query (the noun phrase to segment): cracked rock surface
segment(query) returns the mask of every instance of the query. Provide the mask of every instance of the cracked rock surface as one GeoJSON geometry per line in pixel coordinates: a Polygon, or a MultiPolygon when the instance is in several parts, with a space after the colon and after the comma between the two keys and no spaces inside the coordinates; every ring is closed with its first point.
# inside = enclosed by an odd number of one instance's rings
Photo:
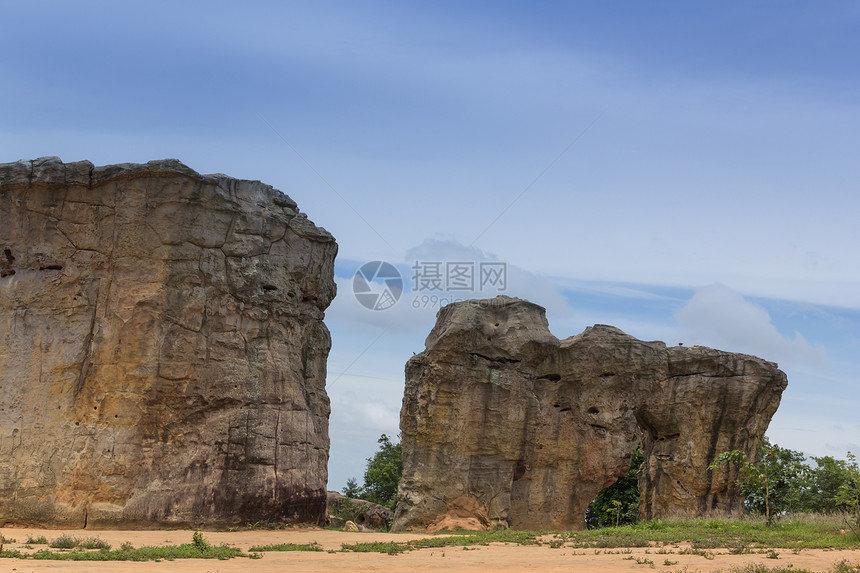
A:
{"type": "Polygon", "coordinates": [[[423,352],[408,360],[401,418],[403,472],[393,530],[490,527],[500,523],[517,529],[558,530],[583,528],[586,508],[601,490],[626,473],[635,449],[641,444],[645,460],[639,472],[640,516],[644,519],[741,512],[743,501],[737,490],[735,470],[708,471],[707,467],[719,452],[738,449],[754,456],[788,381],[775,364],[756,357],[700,347],[667,347],[663,342],[643,342],[611,326],[597,325],[561,342],[550,333],[543,308],[527,301],[506,297],[453,303],[440,310],[423,352]]]}
{"type": "Polygon", "coordinates": [[[333,266],[337,246],[331,234],[311,223],[290,198],[262,182],[199,174],[175,160],[96,167],[85,161],[65,164],[55,157],[0,165],[0,522],[69,527],[96,527],[206,524],[220,526],[265,520],[323,522],[326,506],[329,400],[324,388],[330,338],[322,318],[335,293],[333,266]]]}

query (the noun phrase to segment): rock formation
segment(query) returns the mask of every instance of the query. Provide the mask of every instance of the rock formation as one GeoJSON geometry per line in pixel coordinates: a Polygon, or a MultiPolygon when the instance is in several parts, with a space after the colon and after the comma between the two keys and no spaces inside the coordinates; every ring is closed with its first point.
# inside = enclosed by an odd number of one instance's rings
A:
{"type": "Polygon", "coordinates": [[[452,304],[440,310],[423,352],[408,360],[401,420],[404,471],[393,529],[506,525],[518,529],[582,529],[587,506],[598,493],[626,472],[636,447],[641,444],[646,459],[640,470],[640,514],[644,519],[742,510],[732,470],[709,471],[706,466],[722,451],[739,449],[754,455],[786,385],[786,377],[774,364],[755,357],[698,347],[668,347],[662,342],[642,342],[611,326],[597,325],[561,342],[549,332],[544,309],[524,300],[501,297],[452,304]]]}
{"type": "Polygon", "coordinates": [[[93,527],[203,524],[224,525],[262,520],[323,522],[326,506],[329,401],[325,391],[326,361],[331,341],[322,316],[335,293],[332,268],[337,246],[331,234],[311,223],[290,198],[262,182],[199,174],[175,160],[95,167],[87,161],[65,164],[55,157],[0,165],[0,525],[10,523],[71,527],[93,527]]]}

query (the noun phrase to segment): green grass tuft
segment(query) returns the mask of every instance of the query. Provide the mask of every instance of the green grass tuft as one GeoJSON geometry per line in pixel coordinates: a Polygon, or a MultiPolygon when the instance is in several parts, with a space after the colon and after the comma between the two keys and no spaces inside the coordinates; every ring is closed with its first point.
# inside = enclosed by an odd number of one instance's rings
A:
{"type": "Polygon", "coordinates": [[[303,544],[285,543],[272,545],[256,546],[251,547],[248,551],[256,552],[279,551],[312,551],[316,552],[323,551],[323,547],[316,542],[308,544],[303,544]]]}
{"type": "MultiPolygon", "coordinates": [[[[817,573],[807,569],[796,569],[792,566],[770,568],[762,564],[749,564],[741,567],[731,569],[729,573],[817,573]]],[[[833,568],[829,570],[829,573],[860,573],[860,565],[852,565],[844,561],[839,563],[833,568]]]]}
{"type": "Polygon", "coordinates": [[[370,542],[350,544],[342,544],[341,551],[348,552],[370,552],[385,553],[390,555],[394,555],[413,549],[408,546],[409,542],[395,542],[370,542]]]}
{"type": "Polygon", "coordinates": [[[58,552],[47,550],[40,550],[34,553],[29,557],[39,560],[103,561],[144,561],[186,559],[227,559],[246,556],[241,550],[227,545],[211,546],[207,549],[201,550],[193,544],[183,544],[178,546],[166,546],[156,547],[146,546],[134,549],[128,549],[88,551],[66,551],[58,552]]]}
{"type": "Polygon", "coordinates": [[[235,557],[259,558],[258,554],[246,554],[240,549],[226,545],[213,546],[203,538],[199,531],[195,531],[191,543],[175,546],[171,545],[154,547],[148,546],[137,548],[127,542],[123,543],[119,549],[111,550],[110,545],[97,538],[90,538],[82,541],[64,534],[49,543],[49,547],[62,550],[41,549],[29,555],[16,550],[3,550],[0,557],[43,560],[86,561],[152,561],[182,559],[229,559],[235,557]]]}

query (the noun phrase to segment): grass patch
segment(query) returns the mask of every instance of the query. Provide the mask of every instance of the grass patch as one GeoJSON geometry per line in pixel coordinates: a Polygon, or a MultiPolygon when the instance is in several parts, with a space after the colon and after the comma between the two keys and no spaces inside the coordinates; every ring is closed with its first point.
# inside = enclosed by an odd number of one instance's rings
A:
{"type": "MultiPolygon", "coordinates": [[[[651,547],[655,553],[692,554],[713,560],[713,548],[726,548],[731,554],[762,553],[773,559],[779,559],[778,548],[797,552],[803,549],[858,549],[860,544],[854,535],[839,532],[844,526],[837,516],[831,517],[814,516],[809,518],[791,516],[768,526],[763,519],[749,518],[719,519],[660,520],[634,525],[568,532],[517,531],[513,530],[478,531],[458,531],[410,541],[364,542],[342,545],[339,552],[374,552],[394,555],[418,549],[481,546],[497,543],[547,546],[553,548],[591,548],[613,553],[630,553],[629,547],[651,547]],[[678,549],[680,543],[690,543],[689,547],[678,549]]],[[[225,559],[236,557],[260,557],[259,553],[271,551],[323,551],[322,546],[315,542],[308,544],[282,544],[252,547],[249,555],[228,545],[212,546],[199,531],[194,531],[191,543],[175,546],[148,547],[134,548],[129,542],[114,550],[97,538],[82,541],[65,535],[51,541],[49,546],[60,551],[40,550],[30,555],[15,550],[4,551],[0,556],[40,559],[112,561],[142,561],[192,558],[225,559]]],[[[738,569],[732,573],[781,573],[785,568],[769,569],[751,565],[759,569],[738,569]]],[[[860,566],[843,564],[833,573],[860,573],[860,566]]],[[[46,543],[45,537],[27,540],[35,544],[46,543]]]]}
{"type": "MultiPolygon", "coordinates": [[[[775,549],[787,549],[794,550],[818,548],[833,549],[857,549],[860,544],[855,536],[839,532],[844,526],[837,516],[798,516],[779,520],[768,527],[763,518],[658,520],[641,524],[568,532],[545,532],[502,530],[477,532],[463,531],[411,541],[343,544],[341,551],[372,552],[395,554],[418,549],[481,545],[493,543],[512,543],[520,545],[546,545],[550,547],[601,548],[658,547],[688,543],[692,546],[680,552],[712,559],[714,555],[709,549],[728,548],[730,553],[751,553],[755,549],[771,549],[770,558],[779,558],[775,549]]],[[[840,573],[855,573],[850,569],[840,573]]]]}
{"type": "MultiPolygon", "coordinates": [[[[742,567],[731,569],[729,573],[817,573],[807,569],[796,569],[791,566],[771,568],[761,564],[750,564],[742,567]]],[[[860,573],[860,565],[851,565],[844,561],[839,563],[834,567],[827,573],[860,573]]]]}
{"type": "Polygon", "coordinates": [[[47,545],[49,540],[43,535],[38,537],[28,536],[26,543],[32,545],[41,545],[39,544],[47,545]]]}
{"type": "Polygon", "coordinates": [[[709,560],[714,560],[716,556],[712,552],[697,548],[686,548],[678,552],[679,555],[697,555],[709,560]]]}
{"type": "Polygon", "coordinates": [[[763,518],[667,520],[657,520],[640,524],[559,534],[576,547],[608,547],[612,546],[639,547],[650,545],[664,545],[688,542],[696,549],[735,548],[752,546],[793,549],[831,548],[838,549],[858,548],[858,539],[854,536],[839,532],[844,528],[838,517],[827,519],[821,517],[809,518],[799,516],[781,519],[768,527],[763,518]]]}
{"type": "Polygon", "coordinates": [[[87,551],[76,550],[72,551],[62,551],[40,550],[30,555],[29,558],[40,560],[100,561],[148,561],[186,559],[219,559],[223,560],[237,557],[248,556],[239,549],[225,545],[217,546],[212,546],[205,550],[201,550],[193,544],[183,544],[178,546],[144,547],[128,549],[87,551]]]}
{"type": "Polygon", "coordinates": [[[367,543],[342,544],[342,552],[368,552],[385,553],[391,555],[395,555],[415,548],[409,547],[409,542],[365,542],[367,543]]]}
{"type": "Polygon", "coordinates": [[[129,542],[123,543],[119,549],[111,550],[110,545],[97,538],[80,540],[64,534],[49,543],[50,549],[42,549],[30,554],[10,550],[0,553],[0,557],[42,560],[83,561],[153,561],[183,559],[228,559],[236,557],[260,558],[259,554],[254,553],[246,554],[240,549],[226,545],[213,546],[205,540],[200,532],[195,530],[191,543],[177,545],[133,547],[129,542]],[[51,549],[61,549],[56,551],[51,549]]]}
{"type": "Polygon", "coordinates": [[[450,535],[445,535],[401,542],[392,541],[388,542],[371,542],[365,543],[343,544],[341,551],[352,552],[375,552],[391,554],[395,554],[413,550],[430,548],[463,547],[475,545],[488,545],[492,543],[511,543],[519,545],[538,545],[545,544],[551,546],[559,547],[557,540],[548,539],[544,542],[539,539],[549,534],[543,532],[503,530],[495,531],[467,531],[455,532],[450,535]]]}
{"type": "Polygon", "coordinates": [[[309,544],[303,544],[285,543],[272,545],[256,546],[251,547],[248,551],[255,552],[282,551],[309,551],[318,552],[323,551],[323,547],[318,542],[314,542],[309,544]]]}
{"type": "Polygon", "coordinates": [[[84,539],[80,539],[63,534],[49,542],[44,536],[33,539],[28,537],[28,544],[47,544],[50,548],[57,549],[90,549],[107,550],[112,549],[110,545],[100,538],[94,537],[84,539]]]}

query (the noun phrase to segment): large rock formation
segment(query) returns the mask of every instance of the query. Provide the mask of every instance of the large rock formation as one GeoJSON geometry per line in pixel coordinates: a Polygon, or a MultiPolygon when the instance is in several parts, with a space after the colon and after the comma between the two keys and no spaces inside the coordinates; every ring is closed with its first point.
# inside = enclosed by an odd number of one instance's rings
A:
{"type": "Polygon", "coordinates": [[[330,234],[312,224],[289,197],[261,182],[198,174],[176,160],[94,167],[89,161],[65,164],[55,157],[0,165],[0,525],[11,522],[65,527],[173,524],[223,525],[264,519],[320,522],[325,519],[329,402],[324,386],[330,339],[322,316],[334,295],[333,262],[338,247],[330,234]]]}
{"type": "Polygon", "coordinates": [[[597,325],[561,342],[549,332],[544,309],[527,301],[501,297],[452,304],[441,309],[424,351],[408,360],[401,423],[404,470],[393,529],[502,524],[521,529],[581,529],[587,506],[597,494],[624,474],[639,443],[646,458],[640,470],[640,513],[643,518],[740,511],[742,506],[731,470],[710,471],[706,468],[719,452],[740,449],[753,456],[786,386],[786,377],[774,364],[755,357],[698,347],[667,347],[661,342],[642,342],[610,326],[597,325]]]}

